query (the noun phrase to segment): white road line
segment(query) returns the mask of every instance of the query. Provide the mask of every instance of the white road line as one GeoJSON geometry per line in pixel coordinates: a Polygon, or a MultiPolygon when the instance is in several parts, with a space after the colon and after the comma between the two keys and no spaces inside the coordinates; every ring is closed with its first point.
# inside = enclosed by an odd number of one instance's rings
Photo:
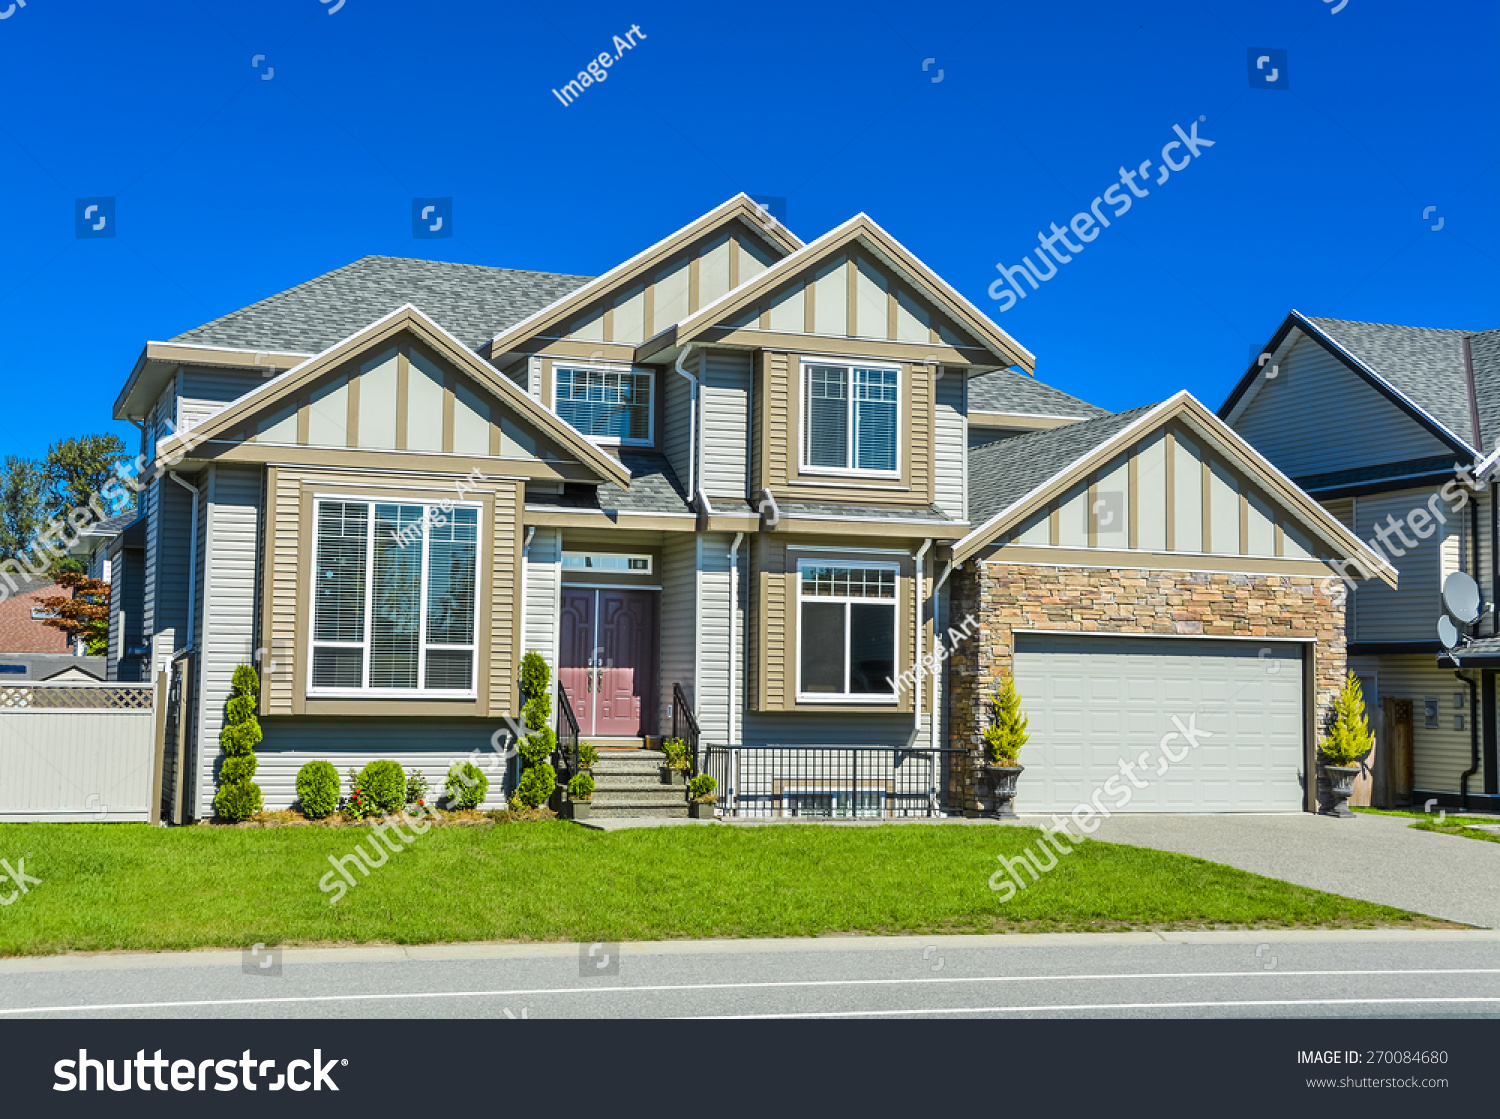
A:
{"type": "Polygon", "coordinates": [[[10,1008],[0,1008],[0,1015],[89,1011],[259,1005],[273,1005],[413,999],[490,998],[547,995],[645,993],[803,988],[901,986],[996,983],[1233,978],[1323,977],[1500,974],[1500,968],[1425,969],[1366,969],[1323,971],[1281,970],[1181,973],[1138,973],[1026,976],[925,977],[873,979],[781,981],[733,983],[514,989],[485,991],[409,992],[196,1000],[10,1008]]]}
{"type": "Polygon", "coordinates": [[[779,1014],[687,1016],[690,1020],[807,1019],[902,1016],[945,1014],[988,1014],[1037,1012],[1249,1007],[1482,1003],[1500,1003],[1500,997],[1419,997],[1411,998],[1260,1000],[1236,1000],[1148,1003],[1051,1005],[885,1010],[825,1012],[796,1012],[779,1014]]]}

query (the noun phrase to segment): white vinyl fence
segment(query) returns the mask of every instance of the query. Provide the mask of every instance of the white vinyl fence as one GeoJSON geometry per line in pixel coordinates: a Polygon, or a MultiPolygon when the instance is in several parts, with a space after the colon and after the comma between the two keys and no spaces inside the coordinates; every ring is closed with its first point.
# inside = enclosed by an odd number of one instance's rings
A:
{"type": "Polygon", "coordinates": [[[153,687],[148,684],[24,684],[0,686],[0,822],[37,821],[68,822],[153,822],[157,817],[152,804],[157,797],[157,729],[153,687]]]}

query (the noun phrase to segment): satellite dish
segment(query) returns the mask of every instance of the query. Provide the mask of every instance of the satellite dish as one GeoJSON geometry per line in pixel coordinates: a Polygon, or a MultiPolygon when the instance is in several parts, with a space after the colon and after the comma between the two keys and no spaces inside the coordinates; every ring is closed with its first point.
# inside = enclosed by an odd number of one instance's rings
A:
{"type": "Polygon", "coordinates": [[[1454,618],[1465,624],[1473,624],[1481,615],[1481,597],[1478,585],[1472,577],[1461,571],[1454,571],[1447,576],[1443,586],[1443,596],[1445,607],[1454,618]]]}
{"type": "Polygon", "coordinates": [[[1437,628],[1439,637],[1444,647],[1451,651],[1460,643],[1460,635],[1456,625],[1449,617],[1443,616],[1438,619],[1437,628]]]}

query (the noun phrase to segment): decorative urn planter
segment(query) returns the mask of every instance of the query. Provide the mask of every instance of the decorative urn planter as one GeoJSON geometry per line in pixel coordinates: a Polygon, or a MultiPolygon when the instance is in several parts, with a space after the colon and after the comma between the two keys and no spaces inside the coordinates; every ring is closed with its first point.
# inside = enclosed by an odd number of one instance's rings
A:
{"type": "Polygon", "coordinates": [[[1350,767],[1323,765],[1322,769],[1326,780],[1330,804],[1323,814],[1343,818],[1351,818],[1354,814],[1346,802],[1353,795],[1355,779],[1361,771],[1361,767],[1357,765],[1350,767]]]}
{"type": "Polygon", "coordinates": [[[694,819],[707,819],[711,820],[716,818],[716,801],[694,801],[689,803],[690,817],[694,819]]]}
{"type": "Polygon", "coordinates": [[[994,804],[992,815],[998,819],[1015,819],[1016,815],[1012,803],[1016,793],[1017,778],[1023,771],[1025,767],[1020,765],[1008,766],[986,764],[984,767],[986,778],[989,783],[994,804]]]}

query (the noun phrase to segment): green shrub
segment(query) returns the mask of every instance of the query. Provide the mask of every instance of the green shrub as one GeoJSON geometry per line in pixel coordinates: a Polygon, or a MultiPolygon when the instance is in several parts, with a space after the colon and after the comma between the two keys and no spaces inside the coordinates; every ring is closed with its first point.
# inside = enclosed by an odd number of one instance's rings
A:
{"type": "Polygon", "coordinates": [[[551,672],[544,658],[533,649],[523,656],[520,667],[520,686],[526,699],[522,709],[523,722],[530,732],[517,743],[518,753],[525,766],[513,800],[521,808],[537,808],[547,803],[556,787],[556,773],[549,760],[557,748],[556,734],[552,727],[551,672]]]}
{"type": "Polygon", "coordinates": [[[663,743],[662,748],[668,767],[684,773],[691,772],[693,765],[692,751],[690,744],[686,739],[678,738],[666,738],[663,743]]]}
{"type": "Polygon", "coordinates": [[[982,732],[991,762],[997,766],[1012,767],[1017,765],[1020,749],[1029,740],[1028,719],[1021,710],[1021,699],[1015,687],[1013,675],[1005,673],[1001,690],[991,701],[992,723],[982,732]]]}
{"type": "Polygon", "coordinates": [[[583,801],[590,801],[595,788],[595,781],[591,774],[583,771],[571,778],[567,786],[568,794],[572,800],[583,801]]]}
{"type": "Polygon", "coordinates": [[[1357,765],[1375,744],[1369,729],[1361,687],[1356,676],[1350,671],[1347,675],[1333,706],[1334,719],[1321,745],[1325,763],[1335,767],[1351,767],[1357,765]]]}
{"type": "Polygon", "coordinates": [[[451,806],[461,809],[475,809],[486,799],[488,788],[488,779],[484,772],[472,763],[466,761],[453,764],[448,772],[445,788],[445,794],[451,806]]]}
{"type": "Polygon", "coordinates": [[[418,806],[425,807],[429,794],[430,784],[420,770],[413,770],[406,776],[405,806],[409,807],[418,806]]]}
{"type": "Polygon", "coordinates": [[[526,769],[523,773],[513,800],[519,808],[540,808],[548,802],[556,788],[556,772],[549,762],[541,762],[526,769]]]}
{"type": "Polygon", "coordinates": [[[221,818],[230,822],[238,822],[249,818],[259,813],[263,806],[262,793],[258,785],[245,781],[232,784],[222,784],[214,797],[214,806],[216,814],[221,818]]]}
{"type": "Polygon", "coordinates": [[[261,811],[263,803],[262,791],[252,780],[258,766],[253,750],[263,737],[256,715],[260,677],[251,665],[240,664],[233,671],[230,696],[225,705],[225,719],[220,734],[220,744],[227,757],[221,766],[218,789],[214,799],[215,812],[223,819],[238,822],[261,811]]]}
{"type": "Polygon", "coordinates": [[[359,773],[356,783],[362,794],[362,799],[366,801],[368,811],[376,811],[389,814],[400,811],[405,805],[406,778],[402,767],[393,760],[384,759],[371,762],[359,773]]]}
{"type": "Polygon", "coordinates": [[[296,776],[296,788],[304,815],[312,819],[321,819],[330,815],[338,808],[340,786],[338,774],[333,764],[325,760],[313,760],[303,765],[296,776]]]}
{"type": "Polygon", "coordinates": [[[252,781],[258,767],[258,760],[253,753],[244,755],[226,757],[222,762],[219,775],[220,785],[235,784],[252,781]]]}
{"type": "Polygon", "coordinates": [[[692,778],[689,784],[689,791],[692,800],[705,803],[715,801],[716,779],[707,774],[701,774],[692,778]]]}
{"type": "Polygon", "coordinates": [[[598,760],[598,749],[593,743],[586,741],[581,741],[578,746],[578,763],[581,769],[587,770],[592,768],[598,760]]]}

